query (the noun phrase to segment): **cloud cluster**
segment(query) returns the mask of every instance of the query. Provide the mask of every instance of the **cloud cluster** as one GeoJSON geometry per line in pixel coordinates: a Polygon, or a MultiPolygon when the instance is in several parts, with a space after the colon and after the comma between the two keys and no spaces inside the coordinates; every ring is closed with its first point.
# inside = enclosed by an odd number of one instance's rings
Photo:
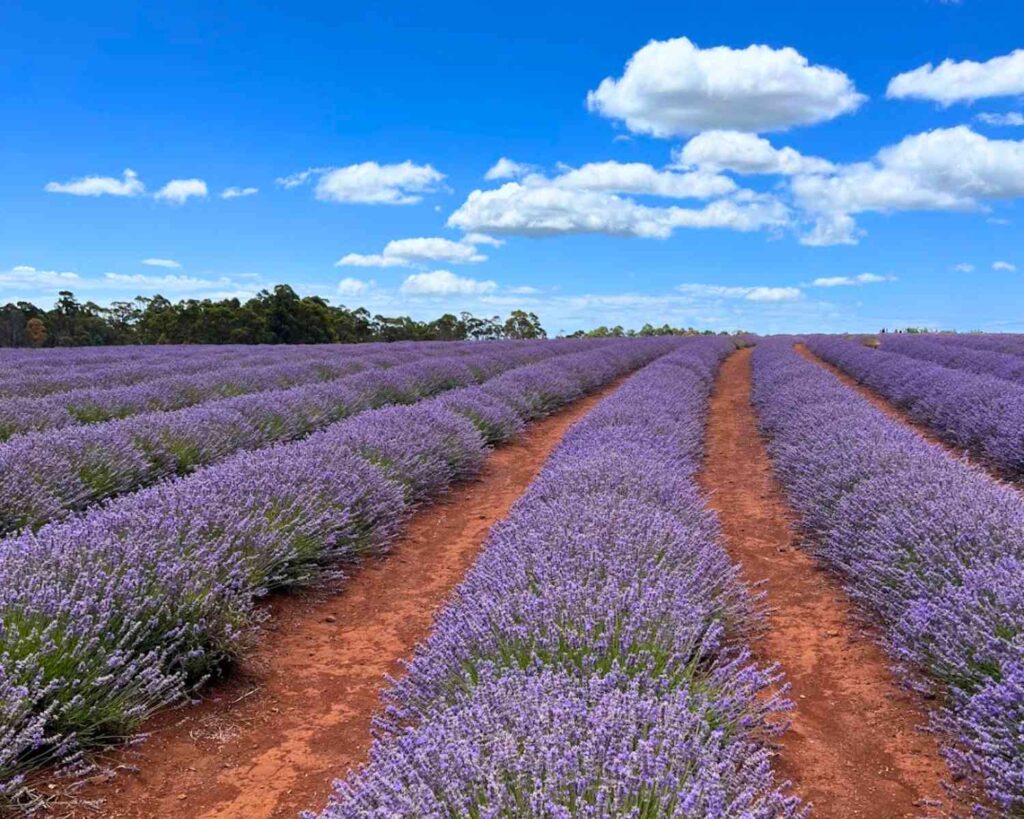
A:
{"type": "Polygon", "coordinates": [[[812,64],[793,48],[774,49],[765,45],[752,45],[742,50],[723,46],[702,49],[685,37],[650,42],[631,56],[620,78],[605,78],[587,97],[587,108],[603,116],[622,121],[630,131],[662,137],[692,134],[712,128],[754,132],[785,130],[794,126],[824,122],[857,109],[866,99],[841,70],[812,64]]]}
{"type": "Polygon", "coordinates": [[[143,265],[166,268],[173,269],[179,269],[183,266],[178,261],[170,259],[158,258],[147,258],[140,261],[143,265]]]}
{"type": "Polygon", "coordinates": [[[937,66],[930,63],[896,76],[889,83],[886,94],[888,98],[897,99],[911,98],[934,101],[946,106],[961,102],[972,102],[979,99],[1024,94],[1024,49],[1018,49],[1007,55],[995,57],[983,63],[969,60],[956,62],[948,58],[937,66]]]}
{"type": "Polygon", "coordinates": [[[316,178],[315,195],[318,200],[340,203],[407,205],[419,203],[425,194],[437,191],[446,176],[429,165],[417,165],[410,161],[394,164],[381,164],[371,161],[342,167],[327,167],[313,168],[276,180],[281,187],[288,189],[303,185],[316,178]]]}
{"type": "Polygon", "coordinates": [[[682,173],[669,169],[663,171],[642,163],[620,163],[611,161],[586,164],[578,168],[563,167],[560,174],[550,178],[535,172],[495,189],[473,191],[448,220],[448,226],[468,231],[539,236],[591,233],[648,238],[667,238],[677,228],[725,228],[744,231],[783,227],[788,221],[788,210],[774,197],[737,189],[736,183],[728,177],[703,170],[682,173]],[[667,199],[715,200],[702,207],[652,205],[634,200],[633,195],[667,199]]]}
{"type": "Polygon", "coordinates": [[[792,190],[798,205],[822,221],[823,228],[805,240],[826,238],[831,231],[833,241],[816,243],[853,242],[851,214],[868,211],[887,212],[911,210],[970,210],[983,208],[985,200],[1024,197],[1024,141],[991,140],[963,125],[907,136],[900,143],[881,149],[871,161],[840,166],[835,173],[800,175],[793,178],[792,190]],[[845,226],[846,230],[834,230],[836,225],[845,226]]]}
{"type": "MultiPolygon", "coordinates": [[[[106,195],[120,197],[137,197],[146,194],[146,188],[136,172],[126,168],[121,178],[98,176],[87,176],[73,179],[66,183],[50,182],[43,187],[46,192],[89,197],[97,197],[106,195]]],[[[208,194],[206,181],[196,178],[170,180],[152,196],[156,199],[178,205],[184,204],[189,198],[205,198],[208,194]]],[[[245,189],[253,192],[257,189],[245,189]]]]}

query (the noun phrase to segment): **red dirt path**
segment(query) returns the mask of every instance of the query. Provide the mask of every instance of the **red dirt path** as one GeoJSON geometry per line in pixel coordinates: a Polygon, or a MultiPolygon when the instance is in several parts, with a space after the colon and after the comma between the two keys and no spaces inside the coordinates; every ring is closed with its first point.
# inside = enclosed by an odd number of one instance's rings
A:
{"type": "Polygon", "coordinates": [[[946,801],[940,782],[950,776],[934,739],[917,729],[927,718],[894,680],[885,654],[861,628],[839,583],[798,546],[791,512],[773,473],[751,403],[751,349],[742,350],[725,360],[710,405],[706,460],[700,480],[720,518],[730,556],[741,564],[748,582],[767,580],[768,628],[754,647],[761,662],[778,662],[792,686],[790,696],[796,704],[790,729],[783,738],[776,768],[814,808],[815,817],[910,817],[928,813],[928,800],[946,801]]]}
{"type": "Polygon", "coordinates": [[[198,707],[161,714],[147,727],[152,735],[139,749],[116,752],[111,764],[139,769],[86,788],[71,815],[135,819],[169,816],[209,819],[295,817],[300,810],[325,805],[332,781],[365,760],[370,743],[371,716],[379,709],[384,675],[401,673],[400,663],[429,632],[436,611],[472,564],[490,527],[503,517],[529,484],[569,427],[618,386],[620,381],[531,426],[517,441],[492,451],[478,480],[458,486],[440,501],[416,513],[387,557],[359,566],[345,582],[304,595],[279,596],[271,600],[272,618],[256,649],[230,681],[215,688],[198,707]]]}

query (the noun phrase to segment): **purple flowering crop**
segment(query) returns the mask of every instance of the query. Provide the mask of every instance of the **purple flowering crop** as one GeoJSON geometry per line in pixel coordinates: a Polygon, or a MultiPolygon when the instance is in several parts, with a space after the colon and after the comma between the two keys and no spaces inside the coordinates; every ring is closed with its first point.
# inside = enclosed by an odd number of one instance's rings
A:
{"type": "MultiPolygon", "coordinates": [[[[792,341],[760,341],[754,353],[754,398],[777,473],[823,561],[841,574],[851,595],[884,629],[884,644],[914,684],[940,695],[942,703],[933,720],[949,740],[948,756],[956,769],[980,782],[1005,816],[1024,816],[1024,501],[1018,492],[948,454],[876,408],[821,367],[807,361],[792,349],[792,341]]],[[[923,369],[929,364],[867,349],[848,358],[858,362],[883,354],[923,369]]],[[[835,347],[817,341],[813,349],[830,353],[835,347]]],[[[847,362],[846,341],[835,360],[847,362]]]]}
{"type": "MultiPolygon", "coordinates": [[[[223,459],[236,451],[260,449],[273,443],[294,440],[361,411],[394,403],[410,403],[446,390],[468,386],[513,367],[574,350],[596,349],[608,342],[527,343],[501,342],[463,347],[455,355],[414,357],[402,364],[401,354],[377,355],[363,359],[364,371],[325,382],[222,399],[175,411],[146,413],[121,420],[19,436],[0,445],[0,534],[53,521],[105,499],[143,488],[167,477],[180,476],[223,459]]],[[[516,428],[506,420],[491,419],[499,439],[516,428]]],[[[454,346],[435,345],[436,353],[453,351],[454,346]]]]}
{"type": "Polygon", "coordinates": [[[958,342],[958,337],[941,337],[919,334],[886,334],[881,336],[882,349],[944,366],[977,374],[1000,378],[1018,384],[1024,384],[1024,356],[990,350],[978,349],[958,342]]]}
{"type": "Polygon", "coordinates": [[[784,704],[777,695],[757,696],[778,682],[773,669],[758,669],[736,639],[758,616],[720,544],[718,528],[692,477],[700,462],[707,400],[717,365],[734,345],[727,339],[691,340],[635,375],[570,430],[532,486],[490,534],[483,552],[390,693],[369,763],[340,783],[320,819],[424,817],[772,817],[800,815],[802,808],[773,781],[769,752],[760,741],[784,704]]]}
{"type": "MultiPolygon", "coordinates": [[[[488,373],[503,373],[519,352],[481,345],[471,369],[484,375],[484,384],[413,404],[367,411],[353,419],[330,425],[302,440],[237,454],[221,463],[94,508],[81,515],[0,541],[0,801],[18,799],[26,769],[45,762],[76,766],[82,749],[128,735],[153,708],[182,700],[242,646],[256,619],[254,601],[268,590],[304,582],[366,552],[384,550],[415,505],[480,468],[487,442],[480,429],[509,433],[520,426],[506,415],[522,403],[514,393],[504,413],[485,392],[488,373]]],[[[511,371],[522,394],[545,394],[551,408],[558,403],[551,386],[560,383],[564,403],[679,346],[678,339],[654,339],[579,346],[551,344],[547,359],[511,371]]]]}
{"type": "Polygon", "coordinates": [[[807,338],[806,344],[814,353],[880,394],[950,444],[968,450],[1008,478],[1017,479],[1024,478],[1024,387],[993,376],[976,374],[931,363],[882,349],[875,350],[835,337],[813,336],[807,338]]]}

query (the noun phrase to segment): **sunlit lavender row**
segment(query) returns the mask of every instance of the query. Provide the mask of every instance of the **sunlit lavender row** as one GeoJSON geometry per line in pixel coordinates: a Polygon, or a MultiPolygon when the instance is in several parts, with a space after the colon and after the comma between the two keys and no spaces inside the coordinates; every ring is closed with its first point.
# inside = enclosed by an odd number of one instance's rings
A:
{"type": "MultiPolygon", "coordinates": [[[[822,558],[844,576],[850,594],[884,626],[886,645],[914,682],[940,696],[943,706],[934,719],[946,736],[949,756],[957,770],[975,777],[1004,815],[1024,816],[1024,527],[1024,499],[1020,493],[956,459],[875,408],[831,374],[793,351],[790,341],[761,341],[754,353],[754,395],[776,470],[822,558]]],[[[911,381],[912,370],[887,368],[879,352],[868,350],[847,355],[844,341],[816,342],[813,348],[840,363],[855,362],[869,385],[898,372],[911,381]]],[[[914,360],[909,368],[929,366],[914,360]]]]}
{"type": "MultiPolygon", "coordinates": [[[[514,435],[522,424],[586,393],[676,347],[677,339],[610,342],[575,353],[571,345],[548,345],[546,359],[485,378],[482,383],[413,404],[373,410],[330,426],[304,440],[239,454],[218,465],[114,501],[78,517],[0,542],[0,799],[18,800],[26,771],[44,762],[74,768],[83,749],[129,735],[153,708],[182,700],[242,647],[254,624],[254,600],[270,589],[305,582],[367,552],[384,550],[414,506],[480,468],[488,443],[514,435]]],[[[513,362],[523,353],[498,349],[497,355],[513,362]]],[[[496,352],[482,344],[478,354],[485,363],[496,352]]]]}
{"type": "Polygon", "coordinates": [[[40,397],[29,396],[6,397],[0,405],[0,441],[28,432],[61,429],[126,417],[150,411],[171,410],[203,403],[210,400],[332,380],[371,366],[391,366],[434,354],[454,355],[469,348],[468,344],[453,345],[446,350],[438,345],[402,350],[347,350],[343,347],[327,348],[309,348],[305,355],[289,361],[268,363],[248,367],[222,361],[202,372],[166,377],[127,385],[104,388],[91,387],[56,393],[40,397]]]}
{"type": "Polygon", "coordinates": [[[882,349],[954,369],[1003,379],[1024,386],[1024,356],[991,350],[979,349],[946,337],[918,334],[886,334],[879,337],[882,349]]]}
{"type": "Polygon", "coordinates": [[[720,546],[718,525],[692,479],[701,457],[708,396],[717,366],[734,345],[726,339],[694,341],[643,369],[569,432],[533,485],[489,535],[484,551],[416,654],[405,677],[392,688],[369,763],[341,783],[320,817],[575,817],[775,817],[797,815],[802,810],[774,777],[764,740],[785,703],[779,699],[773,670],[756,667],[738,639],[758,617],[752,600],[720,546]]]}
{"type": "Polygon", "coordinates": [[[363,358],[380,352],[414,354],[456,345],[443,342],[407,342],[391,344],[373,343],[358,345],[282,345],[274,347],[233,347],[197,346],[186,354],[180,346],[155,347],[156,353],[144,354],[146,348],[138,347],[139,354],[129,359],[85,365],[74,365],[71,360],[60,366],[44,364],[28,359],[15,363],[8,360],[11,351],[0,350],[0,396],[42,396],[88,388],[93,390],[155,382],[161,379],[207,372],[226,374],[238,369],[324,360],[329,365],[340,365],[349,359],[363,358]]]}
{"type": "Polygon", "coordinates": [[[854,341],[828,336],[813,336],[807,338],[807,345],[815,353],[881,395],[951,444],[968,450],[1006,476],[1015,479],[1024,478],[1024,385],[1017,385],[1001,378],[954,369],[881,349],[872,349],[854,341]]]}
{"type": "Polygon", "coordinates": [[[534,343],[523,342],[436,346],[421,352],[380,352],[352,361],[355,373],[324,382],[210,401],[177,411],[144,413],[126,419],[21,436],[0,445],[0,534],[28,526],[36,527],[108,498],[148,486],[165,477],[183,475],[242,450],[252,450],[301,437],[363,410],[394,403],[409,403],[446,389],[472,385],[505,369],[570,351],[597,348],[607,341],[534,343]]]}

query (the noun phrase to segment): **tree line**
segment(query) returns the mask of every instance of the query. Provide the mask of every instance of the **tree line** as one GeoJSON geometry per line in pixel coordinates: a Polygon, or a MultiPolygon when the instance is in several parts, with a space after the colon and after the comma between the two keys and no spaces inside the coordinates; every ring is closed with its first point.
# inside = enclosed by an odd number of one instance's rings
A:
{"type": "Polygon", "coordinates": [[[278,285],[244,302],[236,298],[217,300],[186,299],[173,303],[163,296],[139,297],[132,301],[118,301],[105,308],[92,302],[80,303],[71,291],[61,291],[53,308],[46,310],[28,302],[9,303],[0,308],[0,347],[36,347],[153,344],[283,344],[423,340],[520,339],[547,337],[536,314],[516,309],[503,321],[499,316],[480,318],[464,312],[457,316],[447,313],[431,321],[418,321],[406,316],[371,315],[366,309],[335,306],[318,296],[299,297],[289,285],[278,285]]]}

